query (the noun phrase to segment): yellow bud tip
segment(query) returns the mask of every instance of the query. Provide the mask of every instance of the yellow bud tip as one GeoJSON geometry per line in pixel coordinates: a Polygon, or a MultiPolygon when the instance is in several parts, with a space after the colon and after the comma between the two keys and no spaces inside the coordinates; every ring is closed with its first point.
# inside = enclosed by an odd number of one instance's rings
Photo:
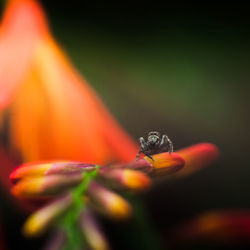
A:
{"type": "Polygon", "coordinates": [[[107,198],[107,202],[108,210],[110,211],[110,215],[115,218],[120,219],[124,219],[128,218],[131,214],[132,210],[130,205],[121,197],[120,196],[113,193],[113,194],[108,197],[107,198]]]}
{"type": "Polygon", "coordinates": [[[138,190],[139,191],[147,188],[151,185],[151,181],[149,177],[148,177],[144,174],[141,172],[127,169],[123,171],[123,180],[122,180],[125,185],[129,188],[134,190],[138,190]]]}
{"type": "Polygon", "coordinates": [[[41,190],[44,183],[44,178],[27,178],[21,181],[20,181],[14,186],[13,187],[11,191],[13,195],[14,195],[17,197],[24,197],[28,198],[29,197],[33,197],[37,195],[40,191],[41,190]]]}
{"type": "Polygon", "coordinates": [[[40,218],[38,216],[34,215],[32,215],[26,222],[23,227],[22,231],[25,236],[33,236],[38,235],[42,232],[41,227],[42,229],[42,224],[40,218]]]}
{"type": "Polygon", "coordinates": [[[36,212],[29,217],[25,223],[22,230],[24,235],[30,237],[41,235],[54,221],[56,219],[72,204],[72,196],[68,195],[65,196],[47,205],[36,212]]]}

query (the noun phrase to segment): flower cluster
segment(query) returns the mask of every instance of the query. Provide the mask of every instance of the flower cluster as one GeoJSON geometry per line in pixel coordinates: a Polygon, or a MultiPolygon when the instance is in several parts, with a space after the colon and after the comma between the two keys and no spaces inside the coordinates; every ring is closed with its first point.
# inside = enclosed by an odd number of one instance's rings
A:
{"type": "MultiPolygon", "coordinates": [[[[0,27],[0,133],[5,135],[8,142],[4,147],[0,145],[1,182],[8,186],[7,178],[16,161],[29,162],[15,169],[11,175],[12,193],[17,197],[34,206],[38,209],[27,220],[23,228],[25,236],[35,236],[41,234],[51,227],[56,227],[56,232],[50,245],[50,249],[60,249],[62,244],[69,249],[73,249],[83,244],[83,238],[92,249],[109,249],[108,244],[95,218],[95,212],[115,219],[127,219],[132,213],[132,207],[120,193],[123,189],[134,192],[143,191],[150,187],[153,177],[166,176],[177,178],[188,175],[213,162],[218,156],[218,149],[212,144],[204,143],[185,148],[171,154],[165,153],[154,155],[152,160],[147,157],[136,160],[132,160],[138,150],[138,146],[127,133],[118,123],[98,97],[98,95],[72,65],[68,57],[56,42],[49,29],[45,14],[37,1],[33,0],[8,0],[0,27]],[[54,159],[67,159],[70,161],[54,161],[54,159]],[[83,148],[83,142],[88,146],[83,148]]],[[[211,232],[209,225],[218,225],[212,233],[218,235],[220,230],[229,228],[227,236],[231,237],[236,232],[229,230],[244,224],[248,233],[249,223],[241,223],[248,215],[242,217],[237,215],[234,223],[230,224],[234,215],[226,216],[219,214],[219,216],[199,218],[183,229],[181,234],[191,238],[199,237],[199,232],[206,234],[211,232]],[[225,219],[220,220],[221,216],[225,219]]],[[[0,234],[0,247],[2,250],[1,239],[0,234]]]]}
{"type": "Polygon", "coordinates": [[[188,164],[193,163],[193,168],[199,168],[207,164],[216,159],[218,153],[216,147],[211,144],[198,144],[172,154],[164,153],[153,155],[153,160],[147,157],[136,159],[128,163],[115,164],[106,166],[100,166],[92,164],[86,164],[79,162],[63,162],[31,163],[22,165],[13,171],[10,177],[13,184],[12,193],[19,198],[33,201],[41,200],[46,203],[43,207],[34,212],[27,220],[22,230],[26,236],[35,236],[41,234],[51,226],[57,226],[59,230],[64,232],[64,236],[57,244],[67,244],[71,245],[82,244],[82,237],[75,239],[76,235],[79,235],[79,230],[84,235],[87,243],[94,249],[108,249],[108,245],[98,226],[91,210],[114,219],[126,219],[132,214],[132,206],[121,196],[112,190],[144,191],[151,185],[151,177],[164,176],[185,170],[185,160],[188,164]]]}

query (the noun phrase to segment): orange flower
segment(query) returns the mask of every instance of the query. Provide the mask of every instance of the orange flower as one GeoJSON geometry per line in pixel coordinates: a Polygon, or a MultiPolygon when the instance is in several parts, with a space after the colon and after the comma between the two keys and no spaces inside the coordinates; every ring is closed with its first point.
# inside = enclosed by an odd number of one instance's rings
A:
{"type": "Polygon", "coordinates": [[[131,215],[132,209],[129,203],[123,198],[119,195],[108,189],[93,181],[89,185],[88,192],[89,198],[88,202],[93,209],[94,209],[102,214],[109,216],[110,218],[121,219],[126,219],[131,215]]]}
{"type": "MultiPolygon", "coordinates": [[[[65,208],[60,200],[60,195],[58,201],[58,195],[67,193],[69,197],[73,197],[72,206],[74,217],[77,223],[79,214],[84,209],[82,204],[86,202],[86,206],[92,208],[102,214],[114,219],[126,219],[132,214],[132,208],[128,202],[118,194],[108,188],[123,189],[133,191],[142,191],[148,188],[152,182],[149,176],[158,176],[169,175],[180,170],[184,167],[185,161],[181,156],[176,153],[160,153],[152,156],[153,160],[147,157],[134,160],[128,163],[118,164],[103,167],[95,165],[78,162],[52,162],[23,164],[14,170],[10,177],[13,184],[12,193],[19,198],[34,199],[54,198],[54,203],[50,203],[33,214],[27,221],[24,227],[24,231],[27,236],[34,236],[45,231],[50,226],[54,226],[56,218],[67,218],[68,203],[65,208]]],[[[217,154],[217,150],[212,151],[212,145],[204,148],[204,144],[199,144],[187,148],[179,152],[184,152],[183,155],[189,164],[194,162],[196,167],[200,167],[212,162],[217,154]]],[[[102,247],[105,242],[98,229],[91,225],[83,225],[83,231],[89,239],[89,244],[94,245],[90,237],[97,238],[102,247]],[[92,229],[86,231],[86,227],[92,229]]]]}
{"type": "MultiPolygon", "coordinates": [[[[126,190],[139,191],[147,189],[150,185],[151,181],[147,175],[140,171],[136,170],[136,162],[134,162],[134,169],[125,167],[115,168],[111,166],[101,167],[91,164],[85,164],[78,162],[50,162],[46,163],[32,163],[24,164],[15,169],[10,176],[10,180],[14,185],[11,193],[20,198],[32,199],[47,198],[58,195],[70,190],[71,188],[79,185],[84,179],[82,174],[99,169],[97,175],[99,181],[111,187],[126,190]]],[[[144,159],[144,165],[152,168],[151,164],[144,159]]],[[[139,160],[137,165],[142,166],[142,161],[139,160]]],[[[130,167],[131,167],[131,164],[126,164],[130,167]]]]}
{"type": "Polygon", "coordinates": [[[50,33],[44,14],[39,4],[32,0],[10,0],[7,6],[0,29],[0,109],[0,121],[3,116],[3,110],[7,109],[9,129],[9,135],[11,146],[19,151],[25,161],[49,160],[54,159],[65,159],[83,161],[98,164],[102,164],[114,161],[129,161],[134,157],[137,151],[137,147],[130,137],[118,124],[108,111],[94,91],[72,66],[67,57],[54,40],[50,33]]]}

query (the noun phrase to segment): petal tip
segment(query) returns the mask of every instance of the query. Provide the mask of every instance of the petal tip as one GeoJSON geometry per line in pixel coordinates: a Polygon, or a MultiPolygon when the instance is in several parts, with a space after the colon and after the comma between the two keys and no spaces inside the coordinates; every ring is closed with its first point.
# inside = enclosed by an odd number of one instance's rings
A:
{"type": "Polygon", "coordinates": [[[169,154],[168,152],[166,152],[162,153],[156,154],[152,156],[153,160],[148,157],[145,157],[146,160],[150,162],[153,166],[154,168],[153,175],[167,175],[175,172],[180,170],[180,169],[184,167],[185,163],[185,161],[179,154],[172,152],[174,153],[169,154]]]}

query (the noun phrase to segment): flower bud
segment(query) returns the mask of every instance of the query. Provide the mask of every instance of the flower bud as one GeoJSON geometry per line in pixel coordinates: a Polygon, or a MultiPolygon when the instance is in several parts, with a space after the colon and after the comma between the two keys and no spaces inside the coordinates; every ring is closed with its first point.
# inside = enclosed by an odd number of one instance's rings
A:
{"type": "Polygon", "coordinates": [[[69,208],[73,201],[73,199],[71,195],[64,195],[66,196],[60,198],[53,202],[40,209],[31,215],[27,220],[24,225],[23,229],[23,233],[27,236],[37,236],[43,233],[59,216],[69,208]]]}
{"type": "Polygon", "coordinates": [[[102,180],[103,180],[107,183],[106,184],[115,188],[122,188],[131,190],[140,191],[146,189],[150,186],[151,182],[150,178],[142,172],[129,169],[115,169],[108,167],[103,167],[98,170],[98,176],[100,176],[102,180]]]}
{"type": "Polygon", "coordinates": [[[11,180],[13,184],[24,178],[31,177],[41,177],[45,175],[66,174],[72,174],[81,173],[84,171],[91,171],[96,169],[96,165],[92,164],[87,164],[71,161],[73,162],[63,161],[54,161],[52,162],[46,162],[30,163],[24,164],[15,169],[10,176],[10,180],[11,180]]]}
{"type": "Polygon", "coordinates": [[[82,174],[76,174],[72,175],[54,175],[41,177],[27,178],[24,179],[20,181],[15,185],[13,186],[12,191],[13,194],[18,197],[25,198],[39,198],[44,197],[61,194],[63,192],[68,190],[68,189],[80,184],[83,179],[83,178],[82,174]]]}
{"type": "Polygon", "coordinates": [[[50,168],[53,163],[49,162],[47,163],[30,163],[24,164],[18,167],[11,173],[10,178],[11,182],[14,183],[18,182],[21,179],[31,177],[40,177],[44,175],[46,171],[50,168]]]}
{"type": "Polygon", "coordinates": [[[110,248],[104,235],[100,228],[95,219],[88,209],[85,209],[81,215],[80,220],[80,225],[82,229],[83,233],[84,236],[87,242],[93,250],[106,250],[110,249],[110,248]]]}
{"type": "Polygon", "coordinates": [[[88,190],[89,199],[88,200],[89,204],[95,209],[101,213],[106,215],[112,218],[119,219],[124,219],[130,216],[131,212],[131,207],[128,202],[119,195],[109,190],[97,183],[92,181],[89,185],[88,190]]]}
{"type": "Polygon", "coordinates": [[[154,169],[152,173],[151,174],[155,176],[156,174],[156,176],[161,175],[159,176],[168,175],[178,171],[184,167],[185,163],[184,159],[179,155],[177,153],[173,153],[169,154],[168,152],[165,152],[163,153],[156,154],[152,156],[153,160],[146,156],[147,157],[143,157],[152,164],[154,169]]]}

